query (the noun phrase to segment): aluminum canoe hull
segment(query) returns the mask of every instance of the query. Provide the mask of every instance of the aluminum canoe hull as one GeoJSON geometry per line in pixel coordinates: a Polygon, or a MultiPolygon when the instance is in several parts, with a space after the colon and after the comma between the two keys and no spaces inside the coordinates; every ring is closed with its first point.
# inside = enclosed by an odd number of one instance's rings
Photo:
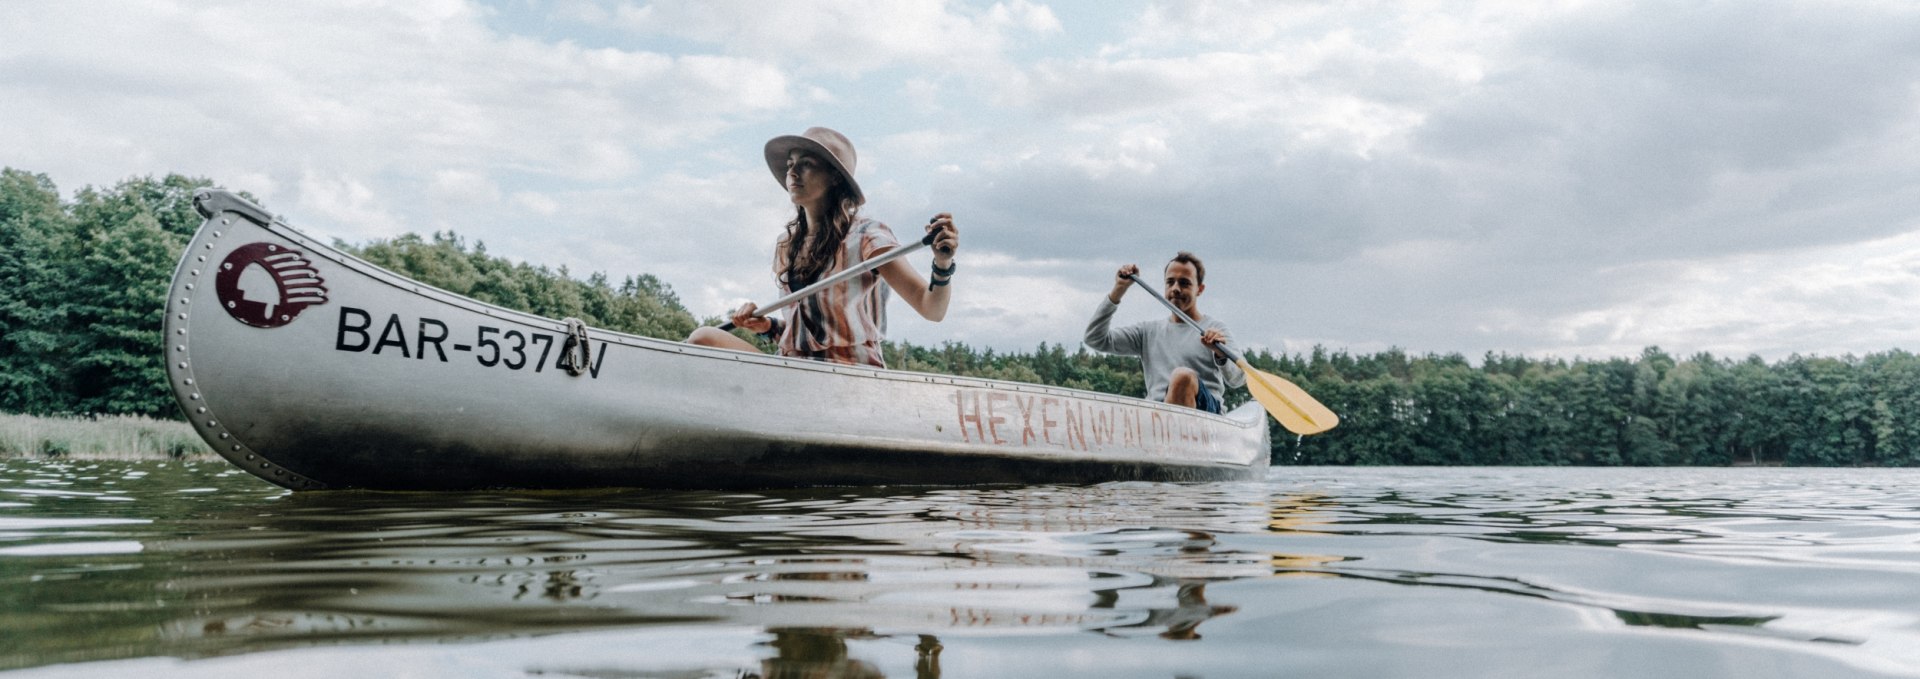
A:
{"type": "Polygon", "coordinates": [[[347,255],[304,235],[237,195],[208,189],[194,199],[205,220],[183,256],[170,288],[166,326],[169,384],[197,432],[225,458],[262,479],[287,488],[445,489],[638,487],[731,488],[824,485],[1039,483],[1256,480],[1265,475],[1269,451],[1266,415],[1252,402],[1224,416],[1093,392],[1022,383],[846,366],[700,347],[589,328],[591,368],[574,375],[559,364],[567,323],[497,307],[425,285],[347,255]]]}

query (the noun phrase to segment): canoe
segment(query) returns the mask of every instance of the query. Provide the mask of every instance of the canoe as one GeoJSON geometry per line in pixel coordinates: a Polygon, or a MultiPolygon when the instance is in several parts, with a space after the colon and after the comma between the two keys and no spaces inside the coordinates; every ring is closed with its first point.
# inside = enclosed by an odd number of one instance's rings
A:
{"type": "Polygon", "coordinates": [[[1043,483],[1254,480],[1265,476],[1270,451],[1266,415],[1253,401],[1223,415],[1114,395],[1024,383],[852,366],[716,349],[630,335],[510,310],[434,288],[352,257],[302,234],[246,199],[221,190],[201,190],[193,200],[204,220],[172,277],[166,323],[169,384],[196,431],[226,459],[268,482],[294,490],[355,488],[405,490],[610,487],[735,488],[823,485],[1043,483]]]}

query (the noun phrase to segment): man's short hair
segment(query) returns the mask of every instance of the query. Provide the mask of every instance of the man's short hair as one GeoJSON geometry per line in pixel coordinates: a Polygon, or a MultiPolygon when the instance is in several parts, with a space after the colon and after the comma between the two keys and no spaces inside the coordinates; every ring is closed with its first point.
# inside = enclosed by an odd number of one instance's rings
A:
{"type": "Polygon", "coordinates": [[[1177,262],[1189,264],[1196,270],[1196,284],[1204,284],[1205,272],[1205,266],[1199,258],[1191,253],[1186,251],[1179,251],[1168,263],[1169,266],[1173,263],[1177,262]]]}

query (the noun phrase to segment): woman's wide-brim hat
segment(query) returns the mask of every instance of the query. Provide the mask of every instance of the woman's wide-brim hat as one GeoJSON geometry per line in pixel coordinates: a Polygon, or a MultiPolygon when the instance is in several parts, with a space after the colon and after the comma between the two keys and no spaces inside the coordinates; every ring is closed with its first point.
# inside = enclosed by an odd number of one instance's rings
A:
{"type": "Polygon", "coordinates": [[[843,178],[858,204],[865,204],[864,195],[854,177],[857,156],[851,142],[839,132],[823,127],[811,127],[801,134],[776,137],[767,142],[765,148],[765,158],[770,170],[782,187],[786,187],[786,165],[790,152],[797,149],[811,153],[831,165],[843,178]]]}

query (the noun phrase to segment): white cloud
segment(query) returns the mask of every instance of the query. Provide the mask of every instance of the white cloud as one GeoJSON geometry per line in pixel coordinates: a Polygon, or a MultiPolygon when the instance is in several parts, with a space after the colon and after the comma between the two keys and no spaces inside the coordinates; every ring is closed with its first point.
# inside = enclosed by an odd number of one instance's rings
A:
{"type": "Polygon", "coordinates": [[[949,313],[943,322],[935,324],[922,320],[906,304],[896,304],[891,310],[889,334],[921,345],[937,345],[947,340],[1018,351],[1031,350],[1042,342],[1060,344],[1072,349],[1077,347],[1097,296],[1085,287],[1088,278],[1101,283],[1112,281],[1110,269],[1103,282],[1098,275],[1083,275],[1084,264],[1057,260],[1019,258],[999,253],[968,252],[965,257],[965,274],[956,274],[949,313]],[[994,338],[993,342],[983,342],[978,338],[994,338]]]}
{"type": "Polygon", "coordinates": [[[512,195],[513,202],[543,217],[551,217],[559,211],[560,206],[558,202],[547,195],[535,192],[517,192],[512,195]]]}
{"type": "MultiPolygon", "coordinates": [[[[1659,3],[1297,6],[1268,3],[1174,3],[1149,9],[1129,35],[1094,55],[1041,61],[992,83],[996,101],[1032,114],[1031,128],[979,137],[993,146],[950,187],[968,213],[986,215],[976,243],[1031,242],[1021,253],[1069,252],[1124,261],[1187,249],[1223,256],[1219,304],[1231,310],[1236,295],[1283,302],[1285,323],[1250,303],[1239,317],[1256,320],[1248,335],[1270,346],[1297,346],[1307,337],[1347,346],[1393,345],[1476,354],[1482,350],[1634,352],[1645,343],[1783,352],[1824,322],[1847,327],[1849,315],[1801,308],[1804,326],[1776,323],[1737,292],[1779,284],[1787,274],[1760,270],[1727,286],[1705,287],[1677,278],[1661,265],[1852,243],[1920,229],[1912,205],[1920,205],[1920,100],[1911,84],[1920,76],[1920,45],[1895,37],[1920,31],[1920,10],[1885,4],[1677,7],[1659,3]],[[1692,328],[1664,317],[1687,317],[1676,288],[1699,304],[1753,314],[1749,325],[1692,328]]],[[[1867,351],[1913,338],[1898,332],[1851,334],[1872,340],[1821,344],[1867,351]]]]}
{"type": "Polygon", "coordinates": [[[1124,42],[1122,48],[1148,48],[1163,49],[1173,46],[1197,43],[1211,49],[1220,47],[1246,49],[1268,44],[1289,31],[1310,24],[1332,12],[1328,6],[1303,3],[1275,3],[1253,0],[1154,3],[1140,15],[1137,28],[1124,42]]]}
{"type": "Polygon", "coordinates": [[[348,6],[293,5],[191,6],[127,3],[104,6],[11,4],[0,11],[6,30],[0,114],[37,133],[6,138],[18,162],[101,183],[132,172],[217,169],[271,174],[284,183],[304,164],[321,164],[360,174],[392,171],[419,181],[448,166],[512,170],[593,181],[616,179],[636,171],[647,153],[712,137],[737,116],[755,116],[789,104],[786,76],[767,63],[725,56],[669,55],[530,40],[496,33],[485,25],[485,12],[463,3],[366,2],[348,6]],[[109,10],[116,16],[97,27],[87,19],[109,10]]]}
{"type": "Polygon", "coordinates": [[[982,61],[996,58],[1013,35],[1058,33],[1061,25],[1048,7],[1027,2],[1000,3],[984,8],[935,1],[862,0],[834,3],[768,3],[745,0],[658,0],[644,4],[622,3],[614,9],[616,24],[637,35],[688,38],[722,46],[729,53],[793,62],[828,71],[851,75],[902,63],[937,68],[979,68],[982,61]]]}
{"type": "Polygon", "coordinates": [[[428,192],[436,198],[444,201],[482,205],[497,203],[500,199],[501,191],[497,184],[483,174],[468,170],[446,169],[432,172],[428,192]]]}
{"type": "Polygon", "coordinates": [[[1049,7],[1024,0],[1016,0],[1010,3],[1002,2],[996,3],[986,11],[984,19],[986,24],[1010,27],[1021,31],[1036,34],[1055,34],[1063,31],[1062,24],[1049,7]]]}
{"type": "Polygon", "coordinates": [[[357,178],[343,175],[325,175],[309,172],[301,176],[297,184],[297,197],[293,207],[303,215],[317,215],[343,225],[344,229],[329,235],[355,240],[397,236],[408,230],[406,225],[383,207],[374,190],[366,183],[357,178]]]}
{"type": "MultiPolygon", "coordinates": [[[[791,104],[791,82],[780,68],[761,60],[723,55],[672,54],[517,37],[490,28],[488,10],[462,2],[361,2],[345,5],[258,4],[212,5],[126,3],[0,6],[0,143],[7,165],[48,173],[69,190],[81,184],[109,185],[131,175],[174,172],[211,177],[229,187],[249,191],[316,236],[355,240],[447,228],[494,245],[494,252],[580,270],[649,271],[656,259],[610,257],[589,239],[552,237],[573,227],[547,217],[567,214],[575,224],[604,225],[645,218],[633,205],[560,204],[611,186],[661,183],[655,174],[744,119],[754,119],[791,104]],[[527,212],[500,212],[492,208],[508,192],[527,212]],[[429,213],[414,205],[423,196],[437,202],[429,213]],[[557,253],[555,241],[578,248],[557,253]]],[[[695,240],[690,230],[658,240],[676,249],[695,240]]],[[[713,213],[715,204],[690,195],[687,206],[713,213]]]]}
{"type": "Polygon", "coordinates": [[[1649,344],[1671,344],[1738,357],[1752,352],[1777,357],[1792,353],[1859,354],[1896,347],[1912,347],[1920,337],[1920,230],[1896,236],[1851,244],[1712,258],[1694,261],[1653,263],[1605,272],[1607,277],[1658,282],[1644,291],[1606,306],[1550,317],[1541,329],[1554,351],[1599,356],[1628,355],[1649,344]]]}
{"type": "Polygon", "coordinates": [[[0,4],[0,150],[7,165],[50,174],[66,189],[176,170],[251,191],[314,235],[355,239],[453,227],[497,254],[574,270],[659,274],[701,316],[770,296],[769,248],[790,210],[757,156],[766,137],[824,123],[855,137],[870,214],[906,231],[934,211],[954,211],[962,223],[964,268],[951,317],[935,327],[896,306],[896,336],[1025,350],[1041,341],[1073,343],[1114,265],[1193,249],[1210,262],[1209,305],[1253,345],[1301,349],[1315,342],[1362,349],[1617,354],[1655,343],[1675,352],[1867,351],[1912,344],[1909,267],[1920,192],[1920,4],[1869,1],[1688,5],[1654,2],[1192,2],[1050,7],[1030,2],[587,2],[490,6],[452,0],[344,4],[181,4],[160,2],[0,4]]]}

